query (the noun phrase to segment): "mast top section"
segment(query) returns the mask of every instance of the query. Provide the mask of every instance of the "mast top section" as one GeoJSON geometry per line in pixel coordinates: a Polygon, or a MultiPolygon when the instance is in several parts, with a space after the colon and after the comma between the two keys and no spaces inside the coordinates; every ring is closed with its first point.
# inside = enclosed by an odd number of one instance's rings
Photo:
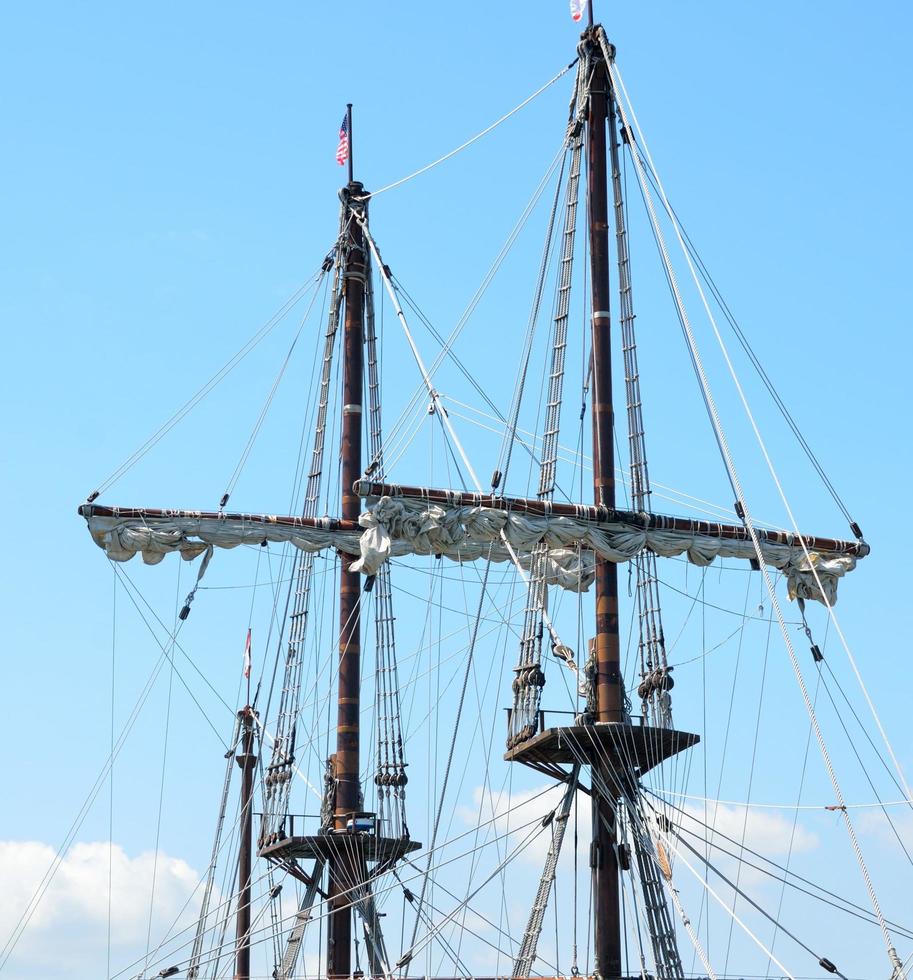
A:
{"type": "Polygon", "coordinates": [[[354,183],[353,169],[354,165],[353,150],[352,113],[352,103],[347,103],[347,121],[348,143],[348,178],[350,187],[354,183]]]}

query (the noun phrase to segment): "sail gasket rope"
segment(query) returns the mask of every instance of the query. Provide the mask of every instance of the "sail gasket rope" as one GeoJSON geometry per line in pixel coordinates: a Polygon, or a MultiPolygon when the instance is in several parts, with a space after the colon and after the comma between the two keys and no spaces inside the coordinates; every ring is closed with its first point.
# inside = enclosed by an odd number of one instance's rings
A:
{"type": "MultiPolygon", "coordinates": [[[[843,807],[844,799],[814,707],[811,702],[769,572],[764,563],[760,541],[748,507],[702,362],[688,315],[685,309],[657,215],[639,153],[632,151],[631,155],[647,208],[692,360],[727,472],[747,530],[751,538],[763,578],[806,709],[813,728],[820,752],[839,805],[843,807]]],[[[906,976],[889,931],[851,819],[844,807],[842,813],[844,824],[873,908],[880,925],[888,958],[892,967],[892,980],[906,976]]],[[[603,30],[599,27],[598,34],[607,62],[610,78],[617,92],[625,94],[614,61],[614,55],[603,30]]],[[[632,134],[624,101],[619,99],[618,105],[624,127],[632,134]]],[[[685,248],[685,258],[692,269],[690,258],[685,248]]],[[[666,200],[660,183],[661,199],[666,200]]],[[[680,243],[681,234],[674,225],[680,243]]],[[[704,296],[698,281],[699,295],[704,296]]],[[[711,895],[717,896],[705,883],[711,895]]],[[[711,324],[716,323],[710,313],[711,324]]],[[[742,922],[732,913],[738,924],[742,922]]],[[[709,311],[704,297],[705,308],[709,311]]]]}

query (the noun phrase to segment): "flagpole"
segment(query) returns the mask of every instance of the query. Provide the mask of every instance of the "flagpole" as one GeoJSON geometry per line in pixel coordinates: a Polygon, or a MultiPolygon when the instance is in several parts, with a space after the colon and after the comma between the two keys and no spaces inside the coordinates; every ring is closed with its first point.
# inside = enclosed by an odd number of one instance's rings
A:
{"type": "Polygon", "coordinates": [[[352,121],[352,103],[347,103],[347,123],[349,143],[348,164],[348,180],[351,184],[354,178],[353,161],[353,144],[352,121]]]}
{"type": "Polygon", "coordinates": [[[243,666],[243,672],[247,685],[247,696],[246,703],[248,708],[251,707],[250,690],[250,681],[252,665],[252,634],[250,626],[247,632],[244,655],[243,666]]]}

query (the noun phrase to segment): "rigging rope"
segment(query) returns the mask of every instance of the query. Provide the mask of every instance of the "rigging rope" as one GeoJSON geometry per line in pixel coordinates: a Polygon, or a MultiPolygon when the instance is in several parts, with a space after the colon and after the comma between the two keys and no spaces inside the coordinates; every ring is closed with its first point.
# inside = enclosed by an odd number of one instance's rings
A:
{"type": "MultiPolygon", "coordinates": [[[[112,764],[109,775],[108,848],[108,874],[106,960],[107,965],[106,976],[111,976],[112,903],[113,865],[113,824],[114,802],[114,768],[112,764]]],[[[116,633],[117,619],[117,575],[113,577],[112,604],[111,667],[110,712],[109,747],[109,755],[113,755],[114,750],[115,730],[116,633]]]]}
{"type": "MultiPolygon", "coordinates": [[[[708,269],[677,213],[670,203],[667,208],[670,216],[679,226],[686,246],[704,281],[723,313],[741,346],[787,424],[791,430],[837,506],[847,521],[852,531],[859,536],[859,527],[811,448],[766,371],[708,269]]],[[[654,189],[658,191],[655,175],[648,164],[647,175],[654,189]]]]}
{"type": "MultiPolygon", "coordinates": [[[[552,328],[551,360],[539,477],[538,498],[553,500],[565,370],[565,360],[579,193],[579,181],[583,142],[581,121],[586,105],[577,101],[589,60],[587,56],[579,65],[577,83],[569,111],[567,142],[570,152],[570,164],[565,199],[561,257],[557,284],[557,299],[552,328]]],[[[508,742],[509,748],[532,736],[536,730],[542,688],[546,680],[541,667],[542,635],[548,600],[546,577],[548,549],[541,541],[532,553],[527,588],[527,602],[522,629],[518,664],[515,669],[513,710],[510,715],[508,742]]],[[[501,460],[492,484],[506,483],[526,379],[529,357],[538,317],[549,260],[561,186],[560,176],[547,228],[545,245],[532,309],[529,320],[526,347],[517,381],[510,421],[505,429],[501,460]]],[[[577,673],[572,653],[566,646],[554,645],[554,653],[577,673]]]]}
{"type": "Polygon", "coordinates": [[[228,481],[219,505],[220,511],[225,507],[238,481],[268,414],[296,347],[313,308],[319,296],[319,286],[326,276],[327,266],[326,261],[319,274],[314,293],[302,317],[297,330],[270,389],[239,459],[228,481]]]}
{"type": "MultiPolygon", "coordinates": [[[[668,201],[632,107],[631,113],[650,168],[654,176],[664,208],[669,216],[718,344],[773,481],[790,520],[793,529],[797,535],[818,587],[821,586],[820,578],[805,541],[800,532],[791,506],[787,498],[728,352],[697,275],[681,229],[668,201]]],[[[897,772],[909,800],[913,803],[913,796],[904,773],[859,670],[857,663],[834,612],[832,603],[823,595],[822,600],[828,609],[828,613],[849,660],[855,676],[897,772]]],[[[850,520],[851,528],[859,539],[863,538],[858,524],[850,520]]],[[[632,150],[636,163],[640,156],[632,150]]],[[[623,90],[623,83],[619,77],[619,83],[623,90]]],[[[625,91],[625,98],[630,101],[625,91]]]]}
{"type": "MultiPolygon", "coordinates": [[[[487,843],[495,844],[510,837],[511,835],[535,826],[536,832],[541,832],[541,817],[538,816],[498,836],[487,843]]],[[[483,844],[462,852],[444,861],[440,861],[439,867],[464,861],[468,857],[487,845],[483,844]]],[[[477,832],[478,828],[474,828],[468,831],[440,844],[437,849],[439,850],[477,832]]],[[[529,805],[532,800],[537,799],[547,792],[548,787],[535,795],[532,799],[528,799],[516,804],[509,808],[508,813],[529,805]]],[[[210,956],[221,955],[220,951],[234,945],[235,939],[222,941],[217,949],[210,951],[210,956]]],[[[388,893],[401,886],[402,880],[383,886],[377,894],[388,893]]],[[[177,952],[191,944],[189,940],[180,946],[168,952],[167,957],[164,953],[160,961],[172,958],[177,952]]],[[[298,914],[297,910],[281,916],[283,921],[294,920],[298,914]]],[[[142,962],[142,958],[124,968],[117,976],[121,975],[142,962]]],[[[417,873],[404,879],[407,882],[413,881],[422,876],[422,872],[417,869],[417,873]]],[[[504,812],[488,821],[484,821],[484,825],[492,824],[503,818],[504,812]]],[[[232,899],[228,897],[218,908],[230,907],[232,899]]],[[[339,894],[341,898],[352,894],[353,889],[349,888],[339,894]]],[[[331,911],[325,911],[316,917],[322,920],[330,915],[331,911]]],[[[265,879],[267,872],[251,884],[256,884],[265,879]]],[[[368,883],[372,883],[378,880],[375,876],[368,879],[368,883]]],[[[257,931],[264,933],[272,927],[265,927],[257,931]]],[[[354,900],[350,900],[346,907],[354,907],[354,900]]],[[[187,932],[193,927],[187,927],[181,932],[187,932]]],[[[252,942],[255,934],[251,932],[252,942]]],[[[259,943],[266,940],[260,938],[259,943]]],[[[414,863],[408,862],[414,867],[414,863]]]]}
{"type": "Polygon", "coordinates": [[[578,59],[574,59],[547,82],[516,106],[480,132],[452,150],[430,163],[408,175],[363,196],[362,200],[366,200],[397,187],[434,168],[468,147],[492,131],[531,102],[565,75],[576,63],[578,59]]]}
{"type": "MultiPolygon", "coordinates": [[[[63,840],[59,846],[51,863],[39,882],[0,951],[0,972],[4,968],[64,860],[65,855],[86,818],[91,807],[107,780],[116,758],[120,753],[168,658],[164,650],[153,667],[122,728],[112,751],[106,760],[63,840]]],[[[181,630],[180,620],[176,625],[173,637],[181,630]]]]}
{"type": "MultiPolygon", "coordinates": [[[[374,582],[376,671],[377,755],[374,779],[378,794],[380,822],[388,821],[390,836],[408,837],[405,809],[405,789],[407,782],[401,722],[401,709],[390,566],[385,562],[379,570],[374,582]]],[[[369,450],[376,479],[383,480],[385,474],[383,452],[380,376],[378,358],[371,254],[365,254],[365,271],[367,384],[369,396],[369,450]]]]}
{"type": "MultiPolygon", "coordinates": [[[[620,322],[625,379],[632,502],[633,509],[651,512],[651,491],[648,471],[636,338],[632,280],[624,196],[622,188],[617,120],[614,95],[610,86],[607,95],[610,155],[618,270],[620,322]]],[[[669,692],[673,686],[667,659],[662,619],[656,553],[646,548],[634,561],[639,629],[638,649],[641,663],[641,682],[638,688],[644,716],[651,716],[656,727],[672,727],[671,699],[669,692]]]]}
{"type": "Polygon", "coordinates": [[[410,948],[415,946],[420,914],[424,900],[432,865],[432,857],[435,847],[453,760],[463,709],[467,687],[473,663],[475,648],[491,562],[486,562],[482,580],[477,611],[473,622],[463,679],[457,705],[452,737],[444,772],[428,855],[428,861],[422,881],[422,886],[416,910],[416,918],[410,943],[410,948]]]}
{"type": "Polygon", "coordinates": [[[282,320],[285,316],[311,288],[315,288],[322,272],[318,272],[290,296],[285,302],[229,360],[157,430],[129,457],[88,495],[87,500],[90,504],[116,482],[146,454],[237,366],[282,320]]]}
{"type": "MultiPolygon", "coordinates": [[[[746,845],[742,845],[736,840],[717,828],[705,825],[695,814],[665,801],[654,791],[646,787],[641,787],[644,791],[679,817],[690,820],[709,831],[713,836],[722,838],[734,847],[742,846],[746,852],[781,872],[778,876],[763,866],[747,860],[743,861],[747,866],[764,874],[779,882],[784,882],[800,892],[825,903],[838,910],[857,917],[869,924],[878,927],[879,923],[872,912],[785,867],[746,845]],[[819,895],[802,888],[789,879],[793,878],[817,890],[819,895]],[[845,905],[839,905],[828,898],[841,902],[845,905]]],[[[888,925],[906,938],[913,938],[913,930],[892,921],[888,925]]],[[[735,858],[738,854],[711,840],[711,847],[728,856],[735,858]]],[[[703,842],[704,836],[681,826],[682,831],[689,834],[697,840],[703,842]]]]}
{"type": "MultiPolygon", "coordinates": [[[[460,317],[432,362],[429,373],[432,378],[446,357],[451,357],[461,371],[466,371],[452,352],[453,346],[472,316],[531,215],[551,178],[564,156],[565,149],[563,140],[562,145],[554,156],[504,243],[460,317]]],[[[420,383],[399,419],[393,426],[387,436],[388,467],[392,464],[389,458],[392,454],[390,444],[398,435],[407,418],[426,390],[424,383],[420,383]]],[[[422,320],[430,327],[430,323],[414,303],[410,303],[422,320]]],[[[389,267],[382,267],[391,275],[389,267]]],[[[431,332],[438,338],[436,331],[431,332]]],[[[492,404],[493,411],[498,411],[492,404]]]]}
{"type": "MultiPolygon", "coordinates": [[[[265,842],[272,842],[283,832],[288,814],[292,772],[294,768],[304,648],[307,638],[312,580],[316,555],[303,552],[297,555],[286,601],[286,613],[289,630],[271,761],[264,782],[264,809],[261,836],[265,842]]],[[[340,210],[338,238],[333,253],[333,279],[325,338],[311,459],[302,511],[304,518],[317,517],[323,482],[324,463],[329,396],[342,300],[343,271],[348,255],[349,211],[344,203],[340,210]]],[[[280,631],[279,644],[281,649],[283,638],[280,631]]]]}
{"type": "MultiPolygon", "coordinates": [[[[797,660],[768,569],[764,564],[759,538],[745,501],[741,485],[696,343],[689,319],[684,307],[659,224],[639,154],[632,149],[632,155],[639,181],[647,202],[650,219],[659,243],[663,264],[666,269],[681,322],[725,465],[759,561],[761,571],[784,641],[789,658],[827,771],[839,806],[844,803],[841,789],[797,660]]],[[[843,820],[875,913],[880,923],[886,949],[895,977],[903,977],[901,964],[888,929],[851,820],[847,811],[842,809],[843,820]]],[[[628,99],[613,59],[610,54],[604,32],[599,32],[612,84],[628,99]]],[[[618,102],[624,125],[632,135],[624,102],[618,102]]],[[[642,133],[637,125],[638,138],[643,141],[642,133]]],[[[649,152],[644,143],[644,150],[649,160],[649,152]]],[[[659,183],[663,200],[665,196],[659,183]]]]}

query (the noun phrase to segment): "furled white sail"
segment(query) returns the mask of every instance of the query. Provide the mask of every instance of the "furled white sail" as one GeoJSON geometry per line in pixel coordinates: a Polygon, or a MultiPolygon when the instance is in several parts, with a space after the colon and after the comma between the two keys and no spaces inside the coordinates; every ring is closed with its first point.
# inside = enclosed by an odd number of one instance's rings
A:
{"type": "MultiPolygon", "coordinates": [[[[372,576],[386,559],[413,554],[438,555],[460,562],[489,558],[497,562],[511,561],[508,543],[525,566],[539,541],[548,545],[547,581],[570,591],[586,591],[593,581],[596,556],[615,562],[627,562],[646,548],[663,557],[684,556],[693,564],[707,567],[715,558],[755,559],[753,542],[697,530],[634,525],[623,521],[602,522],[564,515],[536,515],[498,507],[439,503],[407,496],[383,496],[372,502],[359,519],[359,527],[327,518],[310,521],[301,518],[235,514],[224,515],[187,511],[146,511],[86,506],[82,510],[94,540],[112,560],[125,561],[139,553],[146,564],[156,564],[168,553],[177,552],[189,561],[210,546],[229,549],[244,544],[288,542],[307,552],[332,548],[357,558],[352,569],[372,576]]],[[[837,581],[856,566],[857,555],[843,551],[804,550],[800,544],[760,542],[765,563],[781,571],[786,578],[790,598],[821,599],[819,582],[830,604],[836,601],[837,581]]]]}

